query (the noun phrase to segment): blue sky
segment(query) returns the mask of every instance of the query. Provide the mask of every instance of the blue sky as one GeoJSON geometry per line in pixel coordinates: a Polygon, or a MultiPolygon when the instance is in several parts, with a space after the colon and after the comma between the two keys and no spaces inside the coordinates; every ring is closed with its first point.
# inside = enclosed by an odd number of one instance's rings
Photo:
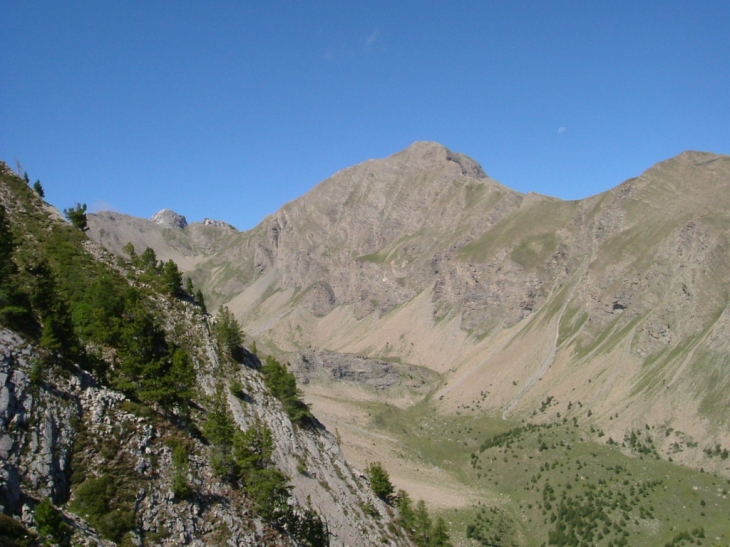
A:
{"type": "Polygon", "coordinates": [[[514,189],[575,199],[601,192],[688,148],[730,154],[730,2],[544,1],[247,1],[1,1],[4,24],[0,39],[0,157],[14,167],[18,159],[32,180],[41,179],[49,201],[61,209],[85,201],[94,210],[108,208],[146,218],[163,208],[172,208],[194,222],[210,216],[247,229],[335,172],[370,158],[386,157],[419,140],[432,140],[475,158],[493,178],[514,189]]]}

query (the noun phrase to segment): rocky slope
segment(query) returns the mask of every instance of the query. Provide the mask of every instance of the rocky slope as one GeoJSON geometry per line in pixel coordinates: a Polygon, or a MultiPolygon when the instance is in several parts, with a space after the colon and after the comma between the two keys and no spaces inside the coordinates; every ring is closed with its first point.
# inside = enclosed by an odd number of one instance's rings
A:
{"type": "MultiPolygon", "coordinates": [[[[0,280],[0,384],[0,535],[10,542],[14,522],[21,522],[27,534],[45,533],[38,519],[40,501],[50,498],[64,524],[55,524],[67,543],[97,545],[307,545],[306,534],[297,528],[305,523],[324,526],[330,538],[313,543],[319,545],[409,545],[390,508],[373,494],[366,479],[346,463],[336,440],[319,422],[295,423],[265,383],[257,356],[244,350],[236,360],[223,353],[213,333],[215,321],[188,296],[163,294],[150,290],[161,271],[156,263],[150,275],[127,263],[121,263],[56,216],[48,216],[47,205],[4,165],[0,165],[0,201],[16,241],[24,241],[12,258],[21,268],[0,280]],[[89,285],[80,294],[89,295],[99,284],[128,283],[136,289],[128,294],[138,318],[153,317],[143,335],[159,337],[147,351],[133,338],[140,352],[154,351],[158,357],[145,365],[148,371],[166,370],[155,384],[145,384],[147,392],[133,387],[146,378],[124,380],[128,356],[109,333],[85,340],[86,349],[70,349],[77,337],[52,325],[70,305],[75,328],[91,332],[81,318],[86,309],[69,288],[80,280],[67,281],[64,261],[88,265],[75,275],[89,285]],[[207,437],[212,414],[232,426],[234,459],[243,449],[234,440],[271,434],[271,460],[259,475],[249,474],[244,482],[221,473],[215,462],[222,449],[207,437]],[[287,507],[267,508],[267,498],[253,498],[254,479],[283,476],[288,484],[287,507]],[[193,378],[172,378],[182,388],[191,389],[191,400],[180,400],[175,393],[164,393],[181,355],[189,357],[193,378]],[[46,297],[56,302],[48,308],[30,288],[40,280],[40,262],[49,266],[54,288],[46,297]],[[7,305],[15,287],[30,295],[28,313],[7,305]],[[12,319],[36,314],[27,327],[12,319]],[[54,341],[63,334],[69,340],[60,345],[54,341]]],[[[233,233],[232,227],[201,226],[201,235],[208,229],[233,233]]],[[[17,545],[28,544],[29,539],[16,536],[17,545]]]]}
{"type": "MultiPolygon", "coordinates": [[[[39,501],[48,496],[58,505],[74,501],[73,473],[83,461],[84,473],[104,476],[116,466],[115,475],[126,475],[133,487],[135,525],[132,536],[147,545],[226,545],[296,544],[271,528],[255,514],[245,496],[219,480],[211,470],[209,448],[199,440],[194,441],[188,476],[195,493],[189,500],[180,500],[173,492],[173,452],[169,441],[180,434],[155,415],[139,414],[139,407],[119,392],[102,387],[91,375],[80,370],[67,374],[52,373],[40,383],[31,382],[34,359],[41,358],[38,350],[5,328],[0,333],[0,380],[4,380],[0,393],[0,473],[3,480],[2,512],[18,516],[27,527],[34,527],[33,510],[39,501]]],[[[407,544],[383,528],[385,523],[375,519],[363,509],[371,505],[387,523],[392,517],[385,505],[370,493],[365,481],[346,464],[334,438],[324,430],[304,430],[293,425],[277,402],[267,395],[258,373],[246,367],[235,377],[250,388],[245,402],[229,394],[227,398],[237,425],[244,430],[260,420],[274,433],[276,466],[292,477],[293,497],[304,507],[311,506],[326,518],[334,545],[377,545],[386,537],[386,543],[407,544]]],[[[70,509],[63,512],[75,531],[77,540],[89,544],[106,544],[97,531],[70,509]]],[[[207,371],[198,375],[204,392],[215,393],[216,367],[200,363],[207,371]]]]}
{"type": "MultiPolygon", "coordinates": [[[[571,401],[579,401],[588,421],[616,438],[647,423],[670,432],[661,440],[660,453],[687,464],[726,469],[705,459],[700,449],[716,443],[730,445],[727,314],[730,219],[730,157],[690,151],[661,163],[608,192],[572,203],[535,194],[521,195],[490,179],[476,162],[434,143],[417,143],[402,152],[341,171],[248,232],[226,234],[200,251],[190,248],[188,229],[174,229],[175,237],[134,230],[135,241],[152,246],[159,254],[188,252],[186,268],[214,305],[224,303],[237,313],[248,333],[279,352],[299,352],[312,348],[425,367],[440,374],[443,383],[433,382],[441,410],[448,413],[479,400],[482,409],[516,419],[546,420],[567,409],[571,401]],[[537,412],[549,397],[552,414],[537,412]]],[[[120,232],[105,216],[89,217],[93,237],[120,232]]]]}

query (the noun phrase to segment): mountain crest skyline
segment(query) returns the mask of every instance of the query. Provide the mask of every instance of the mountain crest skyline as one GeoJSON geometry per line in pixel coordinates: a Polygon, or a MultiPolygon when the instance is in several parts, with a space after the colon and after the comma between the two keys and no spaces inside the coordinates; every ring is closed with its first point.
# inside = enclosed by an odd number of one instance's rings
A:
{"type": "MultiPolygon", "coordinates": [[[[461,170],[462,175],[477,179],[489,179],[491,182],[522,196],[532,195],[555,199],[562,201],[581,201],[616,190],[620,186],[644,175],[617,182],[615,186],[604,191],[577,199],[565,199],[557,195],[549,194],[533,191],[522,192],[512,189],[509,185],[491,178],[485,171],[479,162],[464,154],[454,152],[439,142],[423,140],[415,142],[402,150],[382,159],[370,159],[336,172],[329,178],[315,185],[308,191],[291,201],[295,201],[313,191],[321,184],[341,174],[357,167],[364,166],[372,162],[387,162],[395,160],[405,160],[424,165],[437,161],[444,161],[451,162],[461,170]]],[[[648,168],[645,172],[655,168],[659,168],[667,162],[692,163],[713,162],[730,156],[713,152],[693,150],[686,150],[648,168]]],[[[175,225],[181,223],[188,225],[186,215],[163,206],[159,211],[150,217],[151,220],[170,227],[184,227],[175,225]],[[166,216],[171,214],[175,217],[181,217],[181,220],[165,220],[166,216]]],[[[230,226],[227,222],[204,217],[200,222],[206,224],[222,222],[230,226]]],[[[110,213],[129,214],[116,210],[108,210],[100,209],[98,213],[110,213]]],[[[289,202],[280,205],[282,209],[289,202]]]]}

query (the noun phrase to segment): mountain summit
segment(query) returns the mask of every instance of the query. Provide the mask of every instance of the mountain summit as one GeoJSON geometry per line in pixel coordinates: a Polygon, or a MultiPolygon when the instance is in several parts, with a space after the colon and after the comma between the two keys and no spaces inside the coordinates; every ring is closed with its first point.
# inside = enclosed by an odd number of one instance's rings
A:
{"type": "Polygon", "coordinates": [[[161,226],[184,229],[188,224],[186,219],[184,216],[180,215],[169,209],[164,209],[152,216],[151,221],[161,226]]]}

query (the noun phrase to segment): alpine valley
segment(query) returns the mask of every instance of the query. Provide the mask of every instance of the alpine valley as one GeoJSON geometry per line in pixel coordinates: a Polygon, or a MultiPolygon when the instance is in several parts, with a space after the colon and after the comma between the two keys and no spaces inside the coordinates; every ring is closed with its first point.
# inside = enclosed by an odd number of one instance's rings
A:
{"type": "MultiPolygon", "coordinates": [[[[189,224],[183,215],[165,209],[149,220],[111,212],[86,215],[88,234],[70,226],[6,168],[1,197],[16,240],[34,243],[15,246],[17,290],[29,295],[31,315],[20,329],[3,315],[7,403],[3,403],[5,484],[15,481],[22,494],[4,502],[5,512],[35,532],[32,510],[48,495],[86,543],[105,534],[78,498],[119,465],[130,477],[124,498],[108,504],[133,512],[129,526],[110,539],[140,544],[319,544],[302,530],[325,530],[334,545],[582,545],[730,545],[730,206],[730,156],[686,151],[605,192],[576,202],[516,192],[490,178],[476,161],[433,142],[417,142],[402,152],[340,171],[245,233],[218,219],[189,224]],[[103,269],[103,277],[133,288],[147,304],[166,343],[152,362],[170,361],[161,378],[174,369],[176,351],[184,351],[196,373],[188,398],[159,399],[159,385],[145,382],[145,369],[126,366],[131,343],[124,333],[100,339],[82,306],[95,282],[64,281],[70,252],[56,234],[68,232],[75,244],[73,268],[103,269]],[[32,288],[42,256],[55,274],[82,360],[48,343],[49,306],[34,305],[32,288]],[[276,471],[288,481],[288,503],[271,508],[257,503],[256,476],[276,471]],[[221,474],[215,462],[227,454],[209,423],[212,415],[225,417],[239,438],[230,449],[235,478],[221,474]],[[272,366],[296,377],[306,405],[293,394],[297,415],[271,384],[272,366]],[[245,465],[235,456],[255,437],[271,439],[267,457],[245,465]],[[379,496],[372,468],[382,466],[400,494],[379,496]],[[231,351],[220,325],[240,326],[244,336],[239,350],[231,351]],[[424,500],[434,519],[420,525],[416,500],[424,500]],[[173,491],[175,473],[187,476],[188,495],[173,491]],[[176,271],[191,290],[168,290],[176,271]],[[94,449],[98,439],[116,439],[115,447],[94,449]],[[40,379],[37,363],[53,363],[40,379]],[[449,526],[448,540],[436,522],[449,526]]],[[[120,317],[136,319],[129,301],[120,317]]]]}

